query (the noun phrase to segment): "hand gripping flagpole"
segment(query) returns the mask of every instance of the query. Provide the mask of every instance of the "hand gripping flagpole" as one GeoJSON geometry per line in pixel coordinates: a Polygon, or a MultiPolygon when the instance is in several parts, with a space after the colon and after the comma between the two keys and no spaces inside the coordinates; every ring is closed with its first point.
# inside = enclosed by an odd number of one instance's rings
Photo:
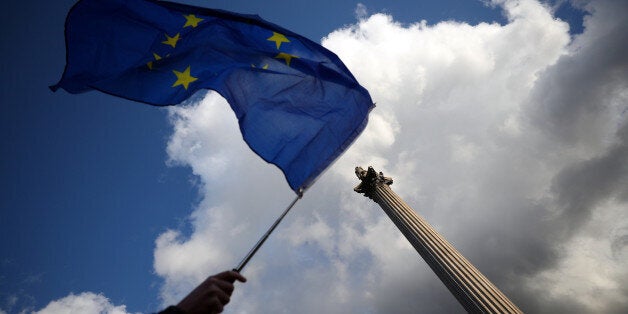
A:
{"type": "Polygon", "coordinates": [[[274,230],[287,214],[300,198],[301,199],[303,195],[303,189],[299,189],[297,192],[297,196],[284,211],[280,216],[266,232],[258,241],[255,245],[249,252],[242,260],[237,267],[232,270],[239,273],[242,271],[242,270],[263,244],[274,230]]]}

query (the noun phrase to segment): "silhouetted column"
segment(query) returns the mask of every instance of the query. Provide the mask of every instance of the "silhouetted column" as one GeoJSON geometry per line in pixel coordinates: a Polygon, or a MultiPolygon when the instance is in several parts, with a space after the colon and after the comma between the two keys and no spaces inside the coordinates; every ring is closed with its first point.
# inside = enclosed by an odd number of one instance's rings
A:
{"type": "Polygon", "coordinates": [[[367,171],[360,167],[356,167],[356,175],[362,181],[354,190],[374,200],[382,208],[449,290],[469,313],[521,313],[523,312],[483,275],[430,225],[388,187],[392,184],[392,179],[379,174],[370,166],[367,171]]]}

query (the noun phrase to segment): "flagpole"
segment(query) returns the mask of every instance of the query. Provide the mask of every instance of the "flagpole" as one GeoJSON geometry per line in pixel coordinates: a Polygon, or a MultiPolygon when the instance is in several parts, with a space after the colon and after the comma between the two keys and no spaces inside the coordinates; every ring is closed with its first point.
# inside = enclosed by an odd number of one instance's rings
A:
{"type": "Polygon", "coordinates": [[[242,270],[263,244],[278,225],[288,213],[298,200],[302,198],[303,194],[303,189],[298,189],[296,197],[284,211],[280,216],[266,232],[258,241],[255,245],[249,252],[242,260],[237,267],[232,270],[240,273],[242,270]]]}

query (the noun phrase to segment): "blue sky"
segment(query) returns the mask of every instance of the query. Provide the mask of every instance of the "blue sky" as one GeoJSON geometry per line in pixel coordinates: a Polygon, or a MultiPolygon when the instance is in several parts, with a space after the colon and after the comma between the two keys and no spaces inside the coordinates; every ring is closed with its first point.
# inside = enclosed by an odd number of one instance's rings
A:
{"type": "MultiPolygon", "coordinates": [[[[220,204],[241,196],[247,191],[224,191],[194,169],[194,164],[168,150],[181,114],[94,92],[74,96],[62,91],[53,94],[47,87],[59,79],[65,63],[63,28],[65,16],[75,1],[26,1],[8,3],[1,14],[4,43],[0,52],[3,61],[0,93],[3,113],[0,117],[2,137],[0,219],[0,312],[15,313],[43,309],[50,301],[87,291],[103,294],[114,305],[125,305],[128,312],[148,312],[158,310],[168,298],[170,274],[155,268],[156,240],[172,229],[185,239],[199,230],[197,211],[212,204],[220,204]],[[212,188],[221,191],[211,195],[212,188]]],[[[239,1],[188,1],[184,3],[259,15],[318,42],[332,32],[358,22],[355,12],[359,2],[343,1],[239,1]]],[[[481,1],[404,1],[360,1],[368,13],[363,19],[377,13],[385,13],[403,26],[426,20],[428,25],[435,25],[442,21],[458,21],[454,25],[486,23],[509,24],[502,5],[489,7],[481,1]]],[[[557,17],[569,22],[571,39],[581,34],[584,11],[568,2],[558,2],[553,12],[557,17]]],[[[242,239],[232,252],[227,264],[207,263],[202,268],[217,272],[237,261],[255,241],[255,237],[242,239]]],[[[286,241],[295,245],[314,266],[329,262],[321,251],[327,244],[312,248],[297,240],[286,241]]],[[[277,214],[288,202],[293,193],[283,181],[271,189],[277,214]]],[[[249,277],[269,285],[280,275],[267,261],[264,267],[252,269],[249,277]]],[[[248,224],[253,234],[261,234],[274,217],[272,207],[265,216],[248,224]]],[[[418,195],[402,190],[412,199],[423,200],[432,198],[431,194],[418,195]]],[[[389,160],[383,167],[399,173],[404,173],[389,160]]],[[[527,303],[530,296],[522,292],[517,299],[527,303]]],[[[438,213],[427,214],[444,226],[438,213]]],[[[386,307],[372,306],[371,312],[382,312],[386,307]]],[[[373,267],[372,263],[366,262],[351,267],[373,267]]],[[[325,193],[327,189],[320,187],[309,193],[325,193]]],[[[386,97],[381,97],[384,113],[386,109],[386,97]]],[[[465,234],[451,231],[454,239],[465,234]]],[[[594,154],[582,154],[583,158],[593,159],[594,154]]],[[[270,181],[279,183],[282,177],[276,176],[270,181]]],[[[316,233],[310,241],[317,244],[316,233]]],[[[309,210],[305,202],[301,212],[309,210]]],[[[271,244],[269,250],[278,249],[271,244]]]]}

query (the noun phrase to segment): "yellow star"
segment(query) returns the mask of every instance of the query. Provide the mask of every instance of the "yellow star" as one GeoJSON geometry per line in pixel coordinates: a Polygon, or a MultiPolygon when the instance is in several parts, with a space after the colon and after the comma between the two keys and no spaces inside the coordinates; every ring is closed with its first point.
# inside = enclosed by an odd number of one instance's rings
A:
{"type": "Polygon", "coordinates": [[[179,85],[183,85],[183,87],[187,90],[190,83],[191,83],[197,80],[199,78],[193,77],[190,74],[190,66],[189,66],[182,72],[181,72],[174,70],[173,71],[177,78],[176,82],[171,87],[175,87],[179,85]]]}
{"type": "MultiPolygon", "coordinates": [[[[147,64],[148,67],[151,71],[153,68],[153,61],[149,61],[147,64]]],[[[156,61],[162,59],[161,56],[160,56],[155,53],[153,53],[153,55],[156,61]]]]}
{"type": "Polygon", "coordinates": [[[166,40],[161,43],[172,46],[174,48],[175,48],[178,41],[179,39],[180,41],[180,34],[178,33],[173,37],[168,36],[168,34],[165,34],[166,38],[166,40]]]}
{"type": "Polygon", "coordinates": [[[183,26],[184,28],[190,26],[194,28],[197,27],[199,22],[203,21],[203,19],[199,18],[192,14],[188,14],[190,15],[184,15],[185,19],[186,17],[186,22],[184,26],[183,26]]]}
{"type": "Polygon", "coordinates": [[[289,43],[290,41],[283,35],[279,33],[275,32],[273,32],[273,36],[270,37],[266,40],[275,42],[277,50],[278,49],[279,49],[282,43],[289,43]]]}
{"type": "MultiPolygon", "coordinates": [[[[262,69],[267,70],[269,66],[268,64],[264,64],[262,67],[262,69]]],[[[251,64],[252,69],[253,68],[257,68],[257,66],[253,64],[251,64]]]]}
{"type": "Polygon", "coordinates": [[[298,58],[298,56],[293,55],[281,52],[276,56],[274,57],[277,59],[284,59],[288,67],[289,66],[290,66],[291,59],[294,58],[298,58]]]}

